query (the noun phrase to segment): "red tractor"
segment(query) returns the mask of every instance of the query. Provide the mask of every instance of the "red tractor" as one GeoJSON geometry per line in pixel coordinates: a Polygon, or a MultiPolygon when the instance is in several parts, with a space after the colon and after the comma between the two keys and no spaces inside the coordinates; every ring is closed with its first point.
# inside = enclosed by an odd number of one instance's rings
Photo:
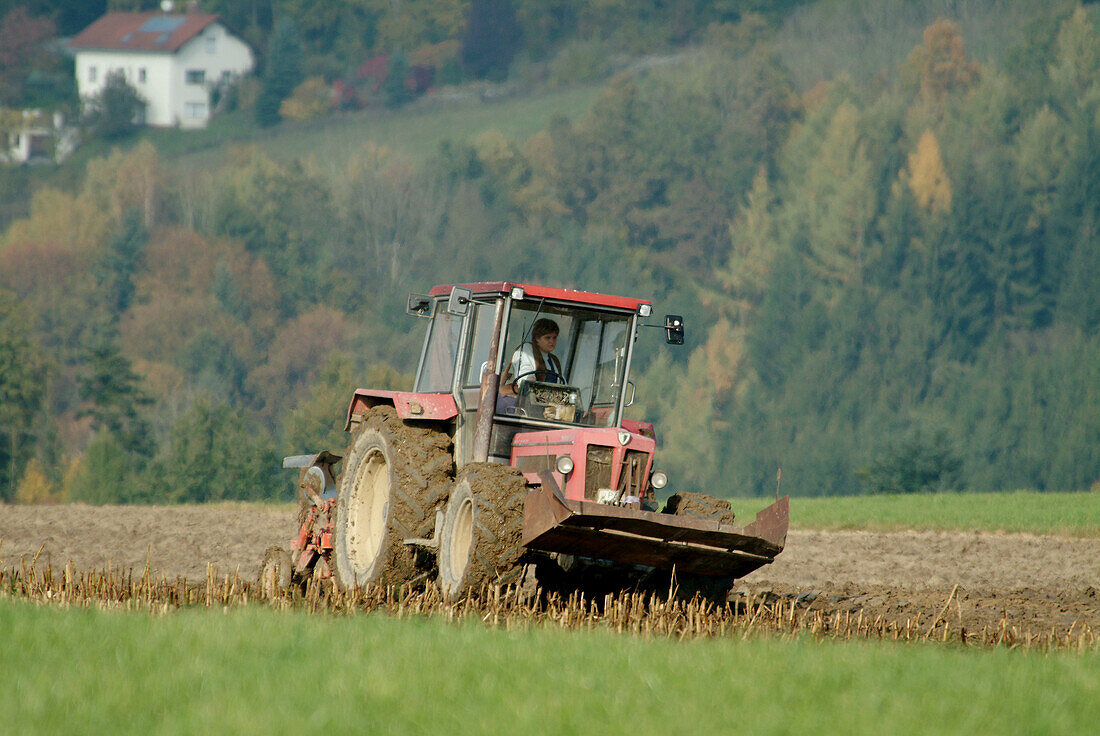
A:
{"type": "Polygon", "coordinates": [[[656,439],[653,424],[623,418],[636,390],[629,378],[636,339],[642,327],[663,327],[669,344],[683,344],[683,319],[671,314],[659,325],[643,324],[653,311],[646,300],[507,282],[434,287],[428,295],[410,295],[407,312],[425,320],[427,330],[413,392],[356,389],[344,422],[352,441],[343,456],[329,452],[286,458],[283,466],[300,468],[299,531],[288,552],[269,548],[260,577],[270,586],[332,578],[338,587],[418,583],[434,577],[451,600],[486,583],[506,584],[538,570],[566,571],[591,564],[626,574],[673,570],[681,579],[693,576],[729,581],[771,562],[783,548],[788,528],[788,498],[779,499],[744,527],[734,526],[728,503],[704,494],[676,493],[659,511],[655,491],[665,487],[668,477],[654,466],[656,439]]]}

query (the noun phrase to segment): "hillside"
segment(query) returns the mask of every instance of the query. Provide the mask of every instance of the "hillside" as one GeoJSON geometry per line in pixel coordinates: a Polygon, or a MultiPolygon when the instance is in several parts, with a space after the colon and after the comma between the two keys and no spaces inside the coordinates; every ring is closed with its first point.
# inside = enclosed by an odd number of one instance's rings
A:
{"type": "MultiPolygon", "coordinates": [[[[444,143],[470,144],[480,135],[490,130],[521,143],[547,127],[556,115],[575,121],[586,112],[600,89],[595,85],[584,85],[562,89],[539,90],[533,93],[512,93],[486,103],[474,90],[430,96],[399,110],[370,110],[341,114],[309,123],[287,124],[265,133],[243,132],[233,143],[254,145],[265,154],[284,164],[300,160],[321,171],[330,171],[346,166],[348,154],[369,144],[387,149],[417,165],[422,165],[437,154],[444,143]]],[[[217,166],[224,160],[225,146],[214,139],[204,149],[180,152],[171,157],[172,169],[181,172],[198,171],[217,166]]],[[[162,150],[161,139],[169,137],[153,131],[148,138],[162,150]]]]}
{"type": "Polygon", "coordinates": [[[427,97],[396,111],[368,110],[260,129],[239,113],[194,139],[170,130],[145,135],[35,187],[28,211],[0,236],[0,339],[10,360],[1,364],[0,498],[148,502],[284,497],[290,492],[278,457],[322,446],[344,446],[337,424],[353,385],[409,386],[420,339],[403,313],[406,293],[449,281],[505,277],[654,298],[657,310],[686,314],[690,341],[680,352],[644,344],[634,415],[654,421],[673,487],[744,496],[774,494],[779,467],[784,489],[798,495],[970,490],[1083,490],[1100,482],[1100,144],[1100,21],[1096,7],[1067,3],[1032,14],[1027,3],[983,2],[915,10],[905,2],[870,5],[824,0],[771,14],[703,24],[678,45],[637,40],[634,59],[658,59],[573,88],[544,81],[503,102],[445,102],[427,97]]]}

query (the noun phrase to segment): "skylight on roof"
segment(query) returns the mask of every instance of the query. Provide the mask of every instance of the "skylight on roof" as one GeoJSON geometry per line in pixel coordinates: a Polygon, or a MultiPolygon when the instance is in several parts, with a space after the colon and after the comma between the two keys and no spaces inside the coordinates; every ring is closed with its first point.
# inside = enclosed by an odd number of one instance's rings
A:
{"type": "Polygon", "coordinates": [[[161,16],[156,16],[144,22],[138,30],[142,32],[170,34],[185,22],[185,18],[181,17],[161,16]]]}

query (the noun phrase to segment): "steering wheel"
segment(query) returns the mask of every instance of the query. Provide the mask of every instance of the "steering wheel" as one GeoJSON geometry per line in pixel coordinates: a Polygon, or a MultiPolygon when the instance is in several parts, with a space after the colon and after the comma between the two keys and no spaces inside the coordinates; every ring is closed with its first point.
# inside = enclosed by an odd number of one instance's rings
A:
{"type": "Polygon", "coordinates": [[[536,369],[522,373],[514,378],[511,382],[518,387],[520,379],[532,376],[536,376],[536,380],[547,383],[553,383],[566,384],[565,378],[552,369],[544,369],[540,370],[536,369]],[[545,378],[538,378],[536,374],[543,374],[545,378]]]}

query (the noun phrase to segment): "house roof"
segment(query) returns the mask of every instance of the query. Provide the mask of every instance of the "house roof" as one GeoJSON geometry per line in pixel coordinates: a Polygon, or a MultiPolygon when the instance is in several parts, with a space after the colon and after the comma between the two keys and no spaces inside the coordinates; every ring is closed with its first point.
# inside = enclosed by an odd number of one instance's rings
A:
{"type": "Polygon", "coordinates": [[[115,12],[104,15],[68,42],[68,47],[75,50],[86,49],[157,52],[174,53],[214,22],[220,21],[218,16],[194,12],[183,14],[166,14],[159,12],[130,13],[126,12],[115,12]]]}

